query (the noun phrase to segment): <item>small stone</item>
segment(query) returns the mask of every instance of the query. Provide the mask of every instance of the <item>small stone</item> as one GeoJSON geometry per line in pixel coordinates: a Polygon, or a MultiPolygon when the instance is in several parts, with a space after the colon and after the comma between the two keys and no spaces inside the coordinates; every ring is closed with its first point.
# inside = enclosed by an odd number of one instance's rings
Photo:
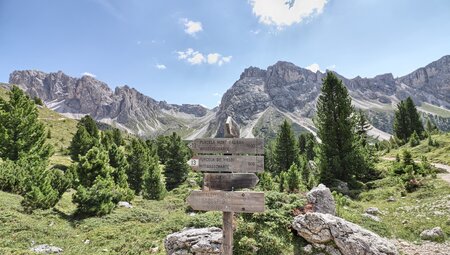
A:
{"type": "Polygon", "coordinates": [[[377,216],[366,213],[365,213],[363,214],[362,215],[362,216],[370,219],[377,222],[381,222],[380,218],[377,216]]]}
{"type": "Polygon", "coordinates": [[[85,239],[87,240],[84,240],[84,244],[90,244],[90,240],[89,239],[85,239]]]}
{"type": "Polygon", "coordinates": [[[313,248],[312,245],[309,244],[303,247],[303,251],[307,254],[311,254],[313,252],[313,248]]]}
{"type": "Polygon", "coordinates": [[[426,240],[437,241],[442,240],[445,238],[445,234],[444,233],[440,227],[436,227],[431,229],[425,230],[420,234],[420,236],[422,240],[426,240]]]}
{"type": "Polygon", "coordinates": [[[120,201],[119,203],[118,201],[118,207],[130,208],[134,208],[133,207],[129,202],[124,201],[120,201]]]}
{"type": "Polygon", "coordinates": [[[59,254],[63,252],[63,249],[55,246],[53,246],[46,244],[40,244],[42,245],[37,245],[32,247],[30,250],[36,253],[43,254],[59,254]]]}
{"type": "Polygon", "coordinates": [[[387,200],[387,202],[394,202],[397,200],[392,196],[390,196],[387,200]]]}
{"type": "Polygon", "coordinates": [[[159,247],[154,247],[150,249],[150,253],[158,253],[159,249],[159,247]]]}
{"type": "Polygon", "coordinates": [[[334,215],[336,214],[336,207],[334,199],[329,188],[322,184],[319,184],[319,185],[308,192],[306,196],[307,196],[308,203],[309,203],[313,205],[314,212],[323,213],[334,215]]]}
{"type": "Polygon", "coordinates": [[[368,214],[373,215],[380,215],[381,213],[381,212],[378,208],[374,207],[371,207],[367,208],[365,212],[368,214]]]}

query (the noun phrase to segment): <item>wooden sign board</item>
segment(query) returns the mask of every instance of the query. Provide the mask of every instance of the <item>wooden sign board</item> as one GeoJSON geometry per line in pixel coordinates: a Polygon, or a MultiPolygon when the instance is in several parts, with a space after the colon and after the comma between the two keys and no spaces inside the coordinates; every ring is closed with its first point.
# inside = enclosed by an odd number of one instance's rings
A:
{"type": "Polygon", "coordinates": [[[265,203],[264,202],[264,192],[252,192],[218,191],[192,191],[187,200],[188,204],[195,210],[210,211],[237,212],[245,213],[264,212],[265,203]]]}
{"type": "Polygon", "coordinates": [[[264,156],[233,156],[199,155],[189,160],[188,163],[194,171],[211,172],[235,172],[239,173],[254,172],[264,172],[264,156]]]}
{"type": "Polygon", "coordinates": [[[203,181],[203,186],[204,190],[219,190],[230,191],[238,189],[249,188],[255,187],[259,180],[259,178],[253,173],[234,174],[228,173],[205,173],[203,181]]]}
{"type": "Polygon", "coordinates": [[[199,153],[210,153],[233,154],[264,154],[264,140],[257,138],[203,138],[199,139],[196,139],[188,145],[194,152],[199,153]]]}

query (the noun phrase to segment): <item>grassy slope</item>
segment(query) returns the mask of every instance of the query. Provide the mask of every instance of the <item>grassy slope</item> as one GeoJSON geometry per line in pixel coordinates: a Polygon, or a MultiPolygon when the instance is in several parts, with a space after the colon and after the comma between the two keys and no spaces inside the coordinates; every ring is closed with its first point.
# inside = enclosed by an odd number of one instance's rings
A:
{"type": "MultiPolygon", "coordinates": [[[[115,209],[112,214],[102,217],[95,217],[84,219],[75,219],[72,215],[76,206],[71,201],[72,191],[66,193],[54,209],[42,211],[36,211],[32,214],[23,213],[20,204],[22,197],[0,191],[0,248],[0,254],[26,254],[33,241],[37,244],[47,243],[63,248],[66,255],[91,254],[128,254],[149,254],[152,247],[159,247],[159,254],[165,254],[163,250],[163,238],[167,235],[188,226],[194,226],[201,227],[209,225],[221,226],[221,214],[215,213],[197,214],[191,217],[186,212],[187,206],[183,195],[172,193],[162,201],[149,201],[138,197],[134,200],[132,209],[120,208],[115,209]],[[85,240],[90,240],[90,244],[85,244],[85,240]]],[[[182,194],[188,194],[185,186],[182,194]]]]}
{"type": "Polygon", "coordinates": [[[415,160],[420,160],[421,156],[426,156],[430,162],[439,163],[450,165],[450,132],[446,132],[448,133],[436,134],[432,135],[432,139],[438,142],[438,146],[429,146],[427,140],[421,141],[420,145],[411,148],[408,144],[404,145],[397,149],[393,149],[388,153],[381,156],[385,157],[393,157],[397,154],[401,155],[403,149],[407,149],[410,150],[415,160]]]}

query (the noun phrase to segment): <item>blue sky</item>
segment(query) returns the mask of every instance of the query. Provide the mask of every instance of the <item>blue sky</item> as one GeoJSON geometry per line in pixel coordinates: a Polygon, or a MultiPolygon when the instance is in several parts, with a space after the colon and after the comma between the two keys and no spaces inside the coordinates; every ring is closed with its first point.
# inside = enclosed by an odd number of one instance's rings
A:
{"type": "Polygon", "coordinates": [[[349,78],[356,76],[370,77],[391,71],[395,76],[402,76],[443,56],[450,54],[450,0],[273,0],[177,0],[152,1],[136,0],[0,0],[0,81],[7,82],[9,75],[13,70],[34,69],[50,72],[61,70],[69,75],[79,77],[84,73],[88,73],[109,84],[112,88],[126,84],[157,100],[164,100],[170,103],[197,103],[212,107],[216,106],[222,95],[239,77],[244,68],[251,66],[265,68],[280,60],[289,61],[302,67],[332,69],[349,78]]]}

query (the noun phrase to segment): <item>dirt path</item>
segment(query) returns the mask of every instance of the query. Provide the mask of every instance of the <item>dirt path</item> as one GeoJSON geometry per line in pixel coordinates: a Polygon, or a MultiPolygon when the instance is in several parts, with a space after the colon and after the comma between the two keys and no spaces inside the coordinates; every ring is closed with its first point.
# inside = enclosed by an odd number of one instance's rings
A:
{"type": "MultiPolygon", "coordinates": [[[[439,163],[429,163],[432,165],[437,168],[445,171],[445,173],[442,173],[438,174],[438,177],[442,178],[442,179],[450,184],[450,166],[448,165],[443,164],[439,163]]],[[[392,157],[383,157],[380,159],[388,161],[393,161],[396,159],[392,157]]],[[[416,161],[414,162],[419,163],[421,162],[416,160],[416,161]]]]}

